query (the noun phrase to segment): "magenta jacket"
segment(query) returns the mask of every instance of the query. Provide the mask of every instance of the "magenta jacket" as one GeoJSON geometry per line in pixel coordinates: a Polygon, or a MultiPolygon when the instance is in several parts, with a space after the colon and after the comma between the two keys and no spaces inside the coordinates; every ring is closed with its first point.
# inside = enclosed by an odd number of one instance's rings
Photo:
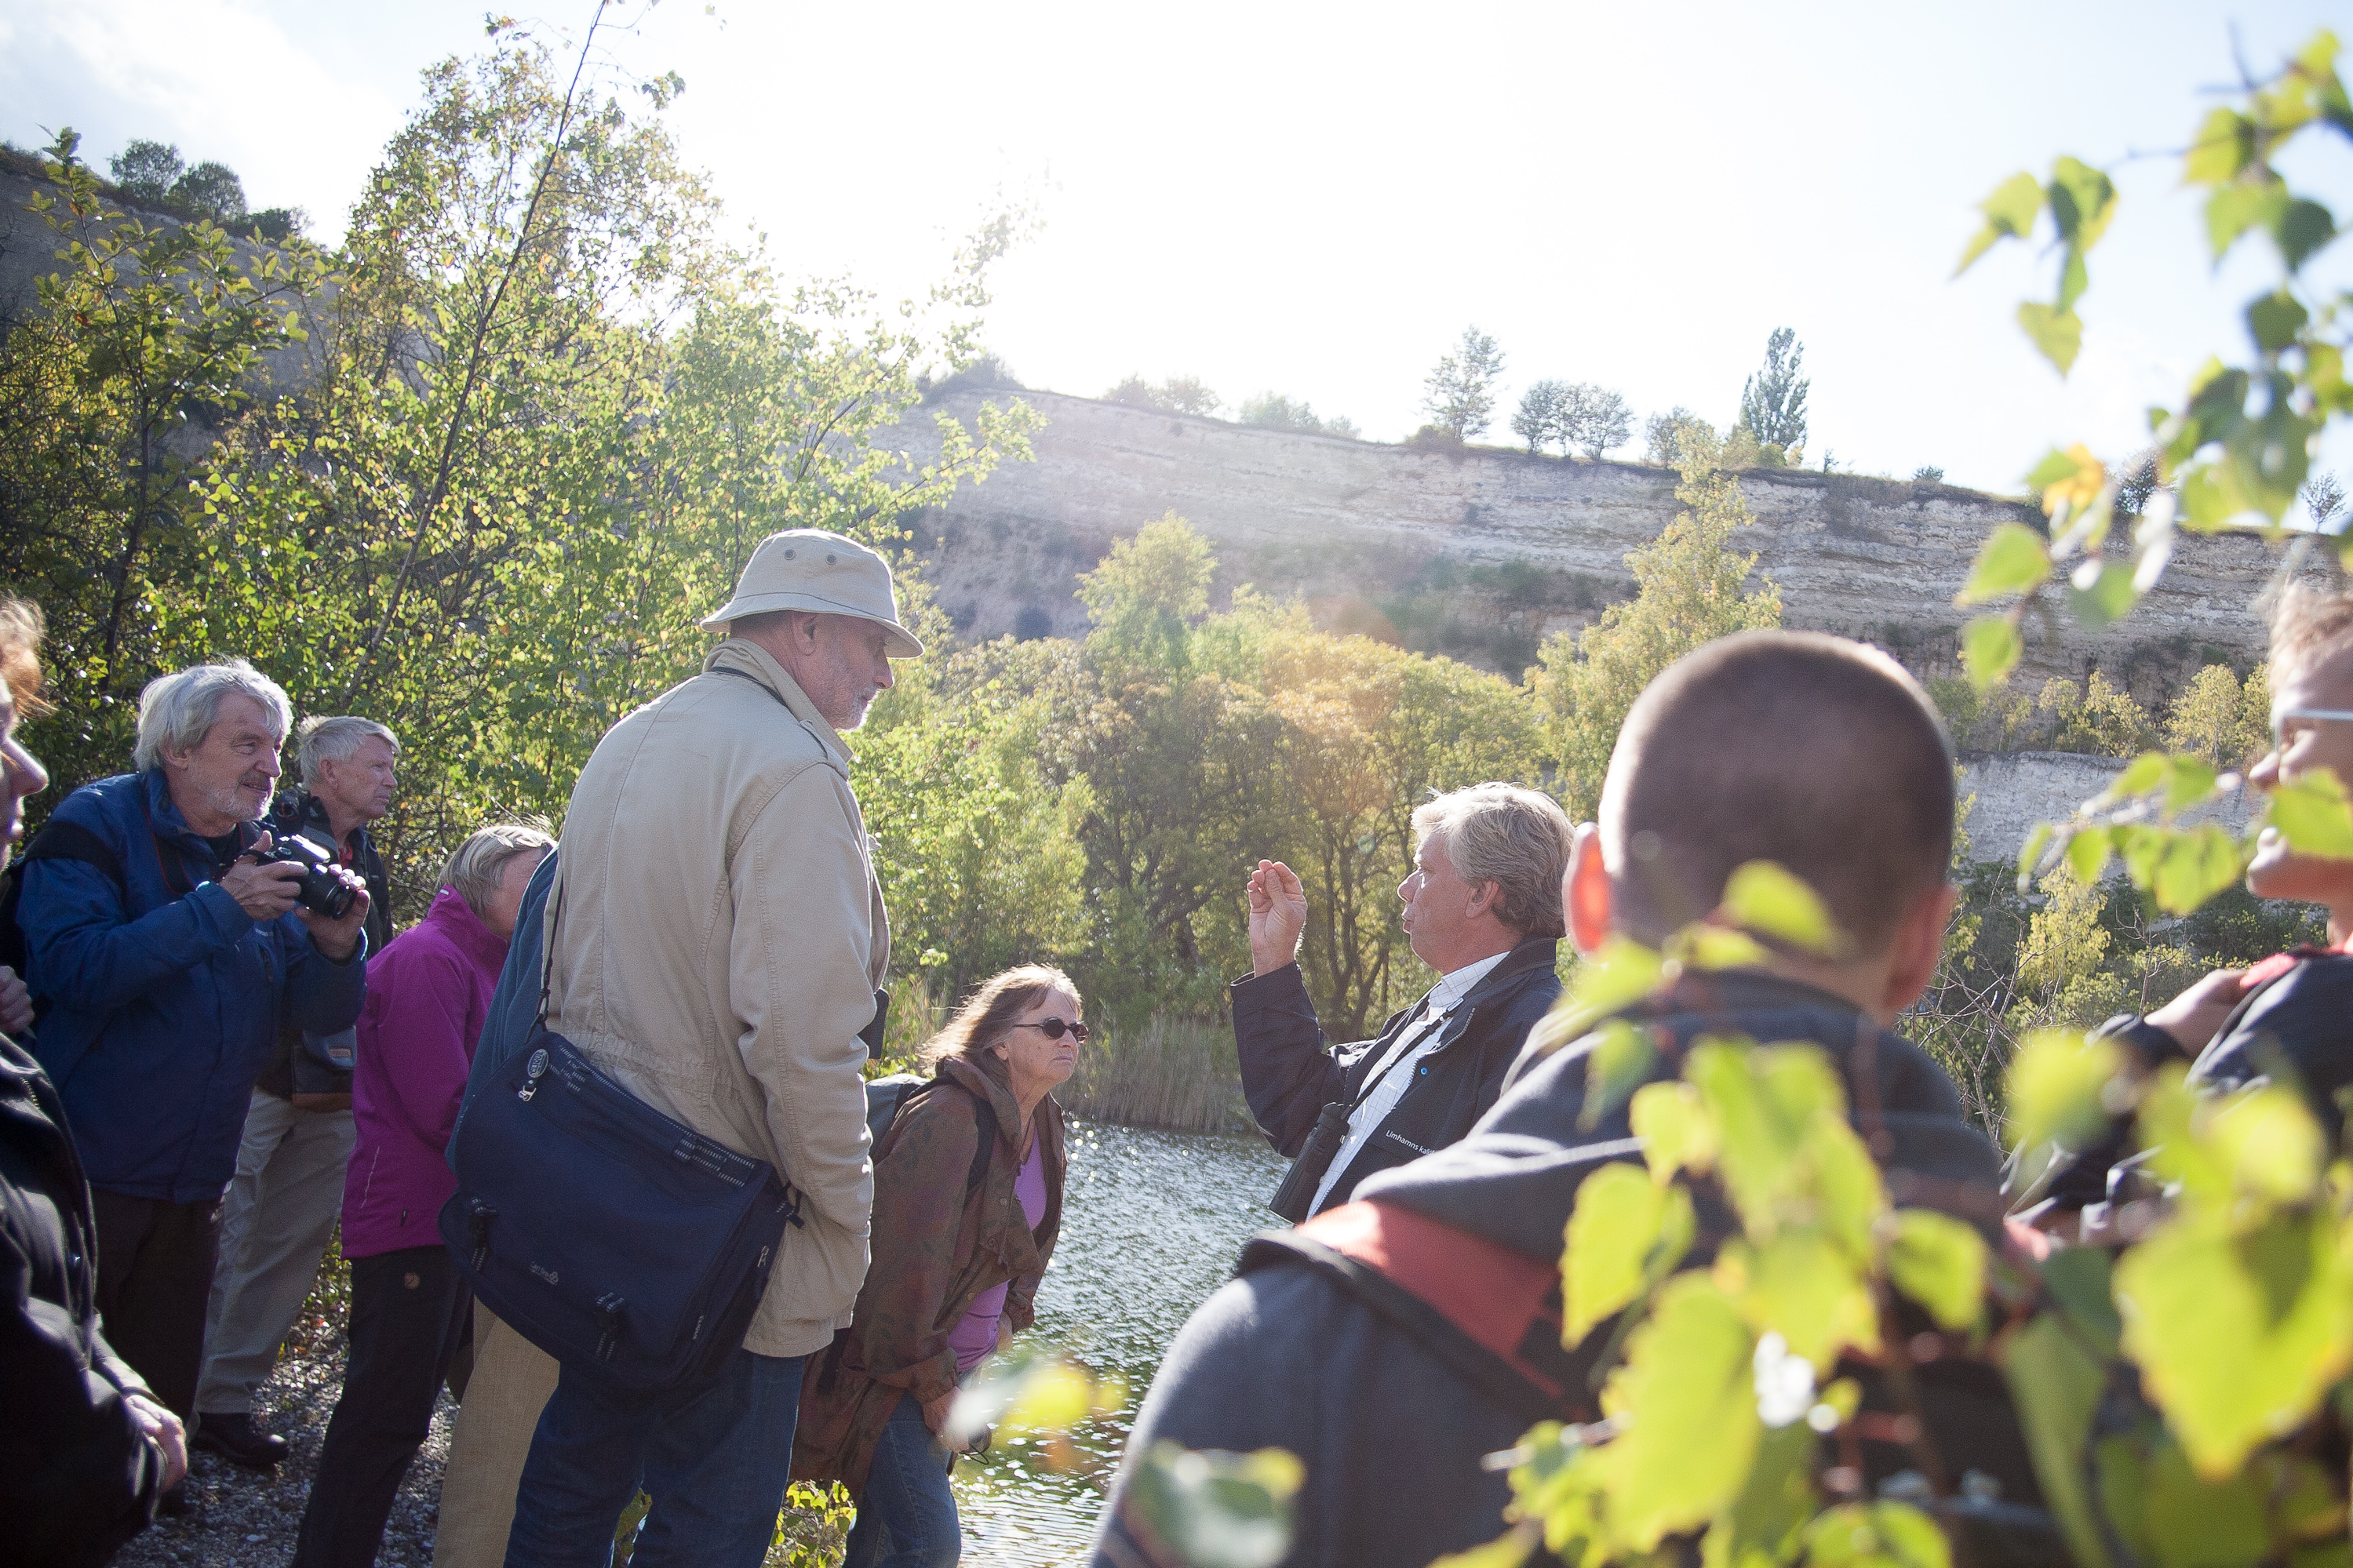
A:
{"type": "Polygon", "coordinates": [[[353,1101],[356,1141],[347,1171],[342,1218],[343,1255],[362,1258],[407,1247],[439,1247],[438,1213],[456,1187],[445,1157],[475,1051],[509,944],[490,931],[456,891],[443,887],[426,918],[370,958],[365,1005],[356,1026],[353,1101]]]}

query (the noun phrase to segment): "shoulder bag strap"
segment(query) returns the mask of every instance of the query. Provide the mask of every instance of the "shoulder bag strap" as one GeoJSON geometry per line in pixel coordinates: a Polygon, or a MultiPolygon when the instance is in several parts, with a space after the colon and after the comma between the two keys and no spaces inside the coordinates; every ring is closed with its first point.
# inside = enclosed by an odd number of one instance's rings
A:
{"type": "Polygon", "coordinates": [[[533,1034],[537,1034],[545,1028],[552,993],[553,972],[560,932],[560,921],[565,888],[563,865],[559,858],[555,874],[552,905],[544,935],[541,965],[542,982],[533,1034]]]}

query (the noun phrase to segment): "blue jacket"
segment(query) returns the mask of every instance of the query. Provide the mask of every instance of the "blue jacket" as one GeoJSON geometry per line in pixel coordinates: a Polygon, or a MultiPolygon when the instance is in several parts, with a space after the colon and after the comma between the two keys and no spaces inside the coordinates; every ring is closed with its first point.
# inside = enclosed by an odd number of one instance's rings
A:
{"type": "Polygon", "coordinates": [[[77,859],[32,859],[26,865],[17,919],[26,936],[29,986],[51,1004],[39,1025],[36,1053],[62,1097],[91,1186],[124,1195],[183,1203],[216,1198],[230,1181],[250,1093],[272,1051],[283,1007],[300,1028],[324,1035],[353,1026],[365,998],[365,940],[349,962],[334,964],[314,951],[297,912],[257,923],[216,883],[210,848],[173,806],[162,770],[108,778],[74,792],[53,815],[93,833],[114,853],[121,876],[77,859]],[[164,857],[174,856],[191,890],[175,898],[164,873],[164,857]]]}

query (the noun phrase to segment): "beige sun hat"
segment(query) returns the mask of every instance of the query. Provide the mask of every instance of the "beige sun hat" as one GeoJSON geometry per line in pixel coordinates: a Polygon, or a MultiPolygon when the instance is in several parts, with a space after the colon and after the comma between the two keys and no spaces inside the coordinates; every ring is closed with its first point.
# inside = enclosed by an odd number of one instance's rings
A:
{"type": "Polygon", "coordinates": [[[699,623],[703,629],[724,632],[736,618],[785,610],[848,616],[875,621],[886,627],[886,654],[893,658],[913,658],[923,653],[923,644],[899,623],[892,574],[886,561],[876,552],[845,536],[824,530],[802,529],[774,533],[762,542],[743,572],[730,602],[699,623]]]}

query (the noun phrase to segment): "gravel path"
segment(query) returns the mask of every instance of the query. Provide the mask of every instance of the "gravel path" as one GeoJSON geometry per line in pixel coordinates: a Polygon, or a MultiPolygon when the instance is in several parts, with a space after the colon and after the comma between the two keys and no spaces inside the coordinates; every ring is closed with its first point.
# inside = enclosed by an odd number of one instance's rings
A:
{"type": "MultiPolygon", "coordinates": [[[[324,1433],[341,1389],[347,1346],[340,1310],[323,1308],[315,1294],[285,1349],[273,1376],[258,1393],[255,1415],[269,1429],[287,1438],[291,1451],[273,1474],[243,1469],[213,1454],[192,1454],[188,1512],[181,1518],[162,1518],[113,1558],[116,1568],[280,1568],[290,1561],[324,1433]]],[[[427,1568],[430,1564],[440,1485],[455,1406],[443,1392],[427,1441],[412,1464],[390,1518],[377,1562],[381,1568],[427,1568]]]]}

